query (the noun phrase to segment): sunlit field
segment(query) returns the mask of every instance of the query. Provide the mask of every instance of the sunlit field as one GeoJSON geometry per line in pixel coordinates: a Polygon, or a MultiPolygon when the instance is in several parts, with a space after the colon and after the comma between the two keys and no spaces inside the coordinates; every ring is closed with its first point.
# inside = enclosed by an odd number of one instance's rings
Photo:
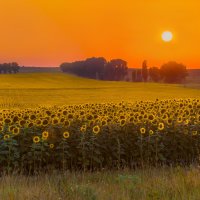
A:
{"type": "Polygon", "coordinates": [[[145,83],[117,82],[96,81],[59,73],[34,73],[32,74],[1,75],[0,88],[0,173],[1,177],[0,186],[0,199],[28,199],[58,199],[62,200],[69,199],[82,200],[111,199],[137,200],[164,199],[200,199],[199,190],[200,186],[198,169],[200,152],[200,90],[187,85],[145,83]]]}
{"type": "Polygon", "coordinates": [[[46,73],[34,73],[32,74],[21,74],[1,75],[0,88],[0,101],[1,107],[35,107],[38,105],[70,105],[74,104],[97,103],[117,102],[126,101],[132,102],[138,100],[154,100],[157,98],[161,99],[184,98],[198,98],[200,95],[200,90],[173,84],[173,85],[164,84],[148,83],[113,82],[91,80],[60,73],[44,74],[46,73]]]}

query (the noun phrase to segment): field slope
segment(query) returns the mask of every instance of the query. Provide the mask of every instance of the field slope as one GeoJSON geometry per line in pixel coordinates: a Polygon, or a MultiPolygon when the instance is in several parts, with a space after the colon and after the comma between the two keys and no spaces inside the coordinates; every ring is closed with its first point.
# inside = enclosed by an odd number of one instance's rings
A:
{"type": "Polygon", "coordinates": [[[0,103],[2,107],[7,106],[20,106],[27,107],[39,105],[72,104],[92,103],[113,102],[125,101],[146,100],[154,100],[157,98],[161,99],[178,98],[195,98],[200,96],[200,89],[185,88],[183,85],[176,85],[149,83],[141,83],[119,82],[99,81],[81,78],[61,73],[26,73],[22,74],[0,75],[0,103]]]}

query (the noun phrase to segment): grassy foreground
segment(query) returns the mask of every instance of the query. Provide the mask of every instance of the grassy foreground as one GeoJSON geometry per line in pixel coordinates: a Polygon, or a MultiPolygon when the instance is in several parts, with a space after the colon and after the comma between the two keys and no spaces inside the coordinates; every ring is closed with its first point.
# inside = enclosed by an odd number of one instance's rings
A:
{"type": "Polygon", "coordinates": [[[119,102],[123,100],[132,102],[136,100],[154,100],[157,98],[161,99],[178,98],[198,98],[200,95],[200,89],[187,88],[182,85],[170,84],[142,83],[120,82],[99,81],[81,78],[61,73],[29,73],[27,74],[14,74],[0,75],[0,103],[1,107],[34,107],[38,105],[54,105],[73,104],[96,103],[119,102]]]}
{"type": "Polygon", "coordinates": [[[42,200],[46,199],[51,200],[127,200],[181,200],[196,200],[200,199],[200,176],[199,169],[192,168],[190,169],[185,169],[177,167],[172,169],[168,168],[128,171],[115,171],[97,172],[91,173],[87,172],[83,173],[71,173],[60,174],[42,175],[31,177],[17,175],[7,176],[6,175],[0,178],[0,200],[31,200],[35,199],[42,200]]]}

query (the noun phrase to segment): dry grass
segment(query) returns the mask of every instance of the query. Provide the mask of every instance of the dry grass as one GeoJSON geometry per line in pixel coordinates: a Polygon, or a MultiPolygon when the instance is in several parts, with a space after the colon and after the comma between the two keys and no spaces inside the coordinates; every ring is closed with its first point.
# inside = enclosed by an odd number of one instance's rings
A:
{"type": "Polygon", "coordinates": [[[63,175],[54,173],[50,175],[26,176],[14,175],[1,177],[0,184],[0,200],[31,200],[35,199],[42,200],[97,200],[95,199],[104,200],[171,200],[187,199],[196,200],[200,199],[200,175],[199,170],[194,168],[188,169],[178,168],[171,169],[167,168],[130,171],[117,171],[95,172],[91,173],[87,172],[83,173],[68,172],[63,175]]]}

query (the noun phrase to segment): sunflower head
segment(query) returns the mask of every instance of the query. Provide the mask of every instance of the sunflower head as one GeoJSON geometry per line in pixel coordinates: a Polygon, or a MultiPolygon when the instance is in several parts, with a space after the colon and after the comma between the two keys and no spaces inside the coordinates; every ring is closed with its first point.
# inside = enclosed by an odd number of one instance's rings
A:
{"type": "Polygon", "coordinates": [[[6,134],[5,133],[4,138],[5,141],[9,139],[10,137],[10,135],[6,134]]]}
{"type": "Polygon", "coordinates": [[[14,127],[12,131],[12,132],[14,135],[18,135],[20,131],[19,127],[14,127]]]}
{"type": "Polygon", "coordinates": [[[158,126],[158,130],[163,130],[165,126],[164,127],[164,123],[159,123],[158,126]]]}
{"type": "Polygon", "coordinates": [[[152,131],[151,129],[149,132],[149,135],[153,135],[154,133],[153,129],[152,131]]]}
{"type": "Polygon", "coordinates": [[[44,131],[42,134],[42,138],[45,139],[47,139],[49,135],[48,131],[44,131]]]}
{"type": "Polygon", "coordinates": [[[121,119],[120,122],[120,126],[123,126],[121,127],[125,126],[126,122],[126,120],[125,119],[121,119]]]}
{"type": "Polygon", "coordinates": [[[100,131],[100,128],[97,124],[97,126],[94,126],[93,128],[93,132],[96,136],[100,131]]]}
{"type": "Polygon", "coordinates": [[[39,143],[40,141],[40,140],[39,136],[34,136],[33,139],[34,144],[35,143],[39,143]]]}
{"type": "Polygon", "coordinates": [[[50,144],[49,147],[51,149],[55,148],[54,147],[54,144],[50,144]]]}
{"type": "Polygon", "coordinates": [[[140,128],[140,132],[141,134],[145,134],[146,133],[146,129],[143,127],[144,128],[140,128]]]}
{"type": "Polygon", "coordinates": [[[68,131],[66,131],[63,133],[63,137],[66,139],[69,138],[70,135],[68,131]]]}

